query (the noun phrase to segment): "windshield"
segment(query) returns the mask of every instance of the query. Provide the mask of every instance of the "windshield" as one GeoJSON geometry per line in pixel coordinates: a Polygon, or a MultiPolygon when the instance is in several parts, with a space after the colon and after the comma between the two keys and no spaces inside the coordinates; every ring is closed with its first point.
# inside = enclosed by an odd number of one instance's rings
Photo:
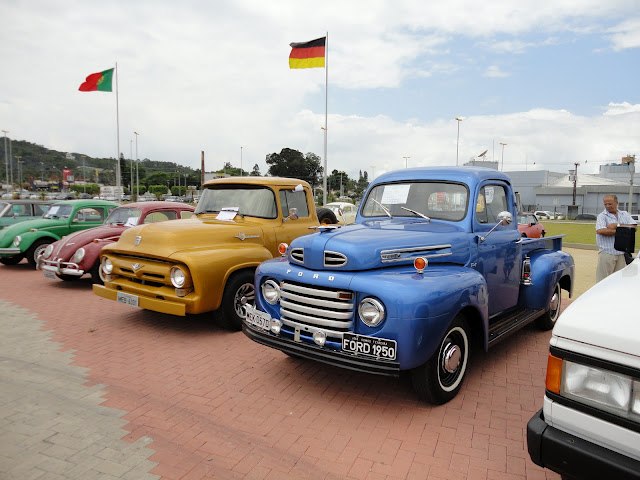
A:
{"type": "Polygon", "coordinates": [[[46,214],[43,215],[43,218],[51,219],[52,218],[56,218],[69,217],[72,212],[72,205],[64,204],[66,205],[59,205],[53,204],[49,209],[46,214]]]}
{"type": "Polygon", "coordinates": [[[111,211],[105,223],[108,224],[121,224],[129,226],[133,226],[138,224],[139,219],[141,215],[141,210],[137,208],[127,207],[119,207],[111,211]]]}
{"type": "Polygon", "coordinates": [[[274,194],[272,190],[261,186],[233,185],[220,185],[213,188],[208,188],[203,191],[195,211],[196,214],[209,213],[218,213],[223,209],[237,209],[238,215],[242,215],[266,218],[277,218],[277,212],[275,198],[274,194]]]}
{"type": "Polygon", "coordinates": [[[362,209],[363,217],[389,216],[396,217],[421,217],[415,213],[407,210],[412,210],[433,219],[456,221],[462,220],[466,214],[469,194],[466,185],[446,182],[407,182],[403,183],[382,184],[375,187],[371,190],[362,209]]]}

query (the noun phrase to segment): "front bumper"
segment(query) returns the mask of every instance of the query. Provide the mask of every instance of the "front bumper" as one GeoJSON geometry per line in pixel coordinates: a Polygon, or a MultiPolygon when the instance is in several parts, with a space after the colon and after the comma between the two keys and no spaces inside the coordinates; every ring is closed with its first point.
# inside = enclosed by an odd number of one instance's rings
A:
{"type": "Polygon", "coordinates": [[[8,248],[0,248],[0,256],[14,256],[22,253],[20,249],[20,248],[15,247],[12,247],[8,248]]]}
{"type": "Polygon", "coordinates": [[[57,262],[46,260],[39,260],[38,263],[37,268],[44,271],[49,271],[59,275],[61,274],[64,275],[80,277],[80,276],[84,275],[85,271],[79,268],[77,264],[69,262],[65,262],[57,261],[57,262]]]}
{"type": "MultiPolygon", "coordinates": [[[[177,316],[186,316],[186,304],[164,299],[152,298],[141,295],[136,295],[138,300],[138,307],[144,309],[177,316]]],[[[118,290],[113,289],[102,285],[93,284],[93,292],[99,296],[114,301],[118,301],[118,290]]]]}
{"type": "Polygon", "coordinates": [[[296,342],[285,337],[275,335],[265,331],[257,329],[243,322],[242,329],[243,333],[252,340],[256,342],[282,351],[288,354],[321,362],[327,364],[351,370],[387,376],[399,377],[400,367],[398,362],[361,357],[334,350],[325,349],[313,344],[308,343],[296,342]]]}
{"type": "Polygon", "coordinates": [[[640,480],[640,462],[636,460],[560,430],[549,425],[545,422],[542,408],[530,419],[527,425],[527,443],[529,455],[534,463],[570,478],[584,479],[621,478],[632,480],[640,480]]]}

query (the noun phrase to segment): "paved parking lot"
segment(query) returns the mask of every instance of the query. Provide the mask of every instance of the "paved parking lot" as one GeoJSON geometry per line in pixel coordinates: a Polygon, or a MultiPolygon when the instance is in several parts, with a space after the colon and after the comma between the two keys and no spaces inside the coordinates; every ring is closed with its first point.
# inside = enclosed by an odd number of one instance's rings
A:
{"type": "MultiPolygon", "coordinates": [[[[0,478],[5,479],[342,479],[542,479],[559,477],[534,465],[528,458],[525,439],[526,423],[542,402],[549,333],[528,327],[486,354],[480,352],[473,359],[470,374],[458,397],[444,406],[434,407],[417,402],[408,377],[393,379],[353,373],[289,357],[251,342],[240,332],[231,333],[217,327],[209,315],[186,318],[171,317],[115,304],[93,295],[88,280],[77,282],[48,281],[24,264],[0,267],[0,451],[0,478]]],[[[593,251],[570,251],[575,254],[581,291],[588,286],[593,251]]]]}

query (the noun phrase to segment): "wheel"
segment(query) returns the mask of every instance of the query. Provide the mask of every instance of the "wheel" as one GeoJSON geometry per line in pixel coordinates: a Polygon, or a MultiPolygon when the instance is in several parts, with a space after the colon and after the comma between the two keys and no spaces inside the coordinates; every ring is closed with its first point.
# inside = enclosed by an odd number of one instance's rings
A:
{"type": "Polygon", "coordinates": [[[104,284],[104,280],[102,279],[99,259],[98,259],[93,266],[89,271],[91,278],[93,284],[103,285],[104,284]]]}
{"type": "Polygon", "coordinates": [[[244,304],[253,304],[255,300],[254,275],[254,271],[242,271],[231,276],[225,288],[218,317],[219,322],[226,328],[232,330],[241,330],[243,320],[246,316],[244,309],[244,304]]]}
{"type": "Polygon", "coordinates": [[[4,257],[0,258],[0,262],[4,265],[15,265],[19,263],[23,259],[23,255],[15,255],[17,256],[8,257],[4,257]]]}
{"type": "Polygon", "coordinates": [[[458,315],[447,330],[438,348],[427,362],[412,371],[412,380],[413,386],[420,399],[433,404],[443,404],[454,398],[460,389],[465,376],[470,356],[471,343],[468,326],[464,316],[458,315]]]}
{"type": "Polygon", "coordinates": [[[34,242],[29,249],[25,252],[25,256],[30,265],[34,268],[36,268],[38,256],[43,253],[47,246],[54,242],[50,239],[39,239],[34,242]]]}
{"type": "Polygon", "coordinates": [[[321,225],[333,224],[337,224],[338,222],[337,218],[333,211],[327,208],[319,208],[317,211],[318,220],[321,225]]]}
{"type": "Polygon", "coordinates": [[[560,284],[556,283],[549,301],[548,307],[545,313],[536,320],[536,325],[542,330],[549,330],[553,328],[559,316],[561,308],[561,291],[560,284]]]}

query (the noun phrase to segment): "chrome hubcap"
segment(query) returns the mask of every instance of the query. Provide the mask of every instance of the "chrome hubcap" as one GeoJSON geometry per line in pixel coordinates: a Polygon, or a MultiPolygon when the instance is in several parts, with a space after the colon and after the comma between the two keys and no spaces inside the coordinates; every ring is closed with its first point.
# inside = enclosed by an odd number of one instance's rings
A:
{"type": "Polygon", "coordinates": [[[452,373],[456,372],[460,364],[462,354],[461,350],[459,346],[451,343],[449,343],[443,348],[442,361],[442,367],[444,371],[448,373],[452,373]]]}

